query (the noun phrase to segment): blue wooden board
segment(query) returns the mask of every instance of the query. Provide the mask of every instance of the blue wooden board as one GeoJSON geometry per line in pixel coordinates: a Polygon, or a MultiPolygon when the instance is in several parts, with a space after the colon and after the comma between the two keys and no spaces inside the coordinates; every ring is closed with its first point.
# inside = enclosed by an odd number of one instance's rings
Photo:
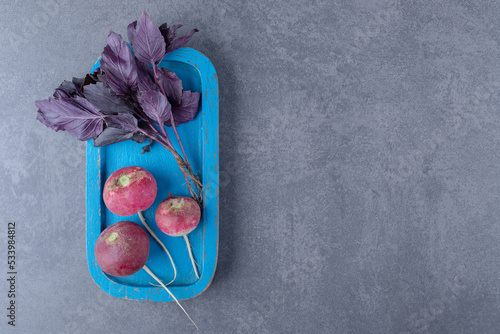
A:
{"type": "MultiPolygon", "coordinates": [[[[177,280],[168,286],[172,293],[180,300],[194,297],[202,293],[210,284],[216,269],[218,250],[219,216],[219,203],[218,108],[218,79],[214,68],[209,59],[198,51],[183,47],[169,54],[160,62],[160,67],[165,67],[175,72],[182,81],[184,89],[201,92],[201,100],[200,111],[193,121],[178,126],[178,131],[186,153],[194,171],[199,175],[204,186],[202,216],[200,223],[196,229],[189,234],[194,256],[198,264],[200,278],[196,279],[189,257],[185,242],[182,237],[171,237],[164,234],[159,230],[154,220],[155,211],[160,202],[167,198],[169,193],[178,196],[189,196],[185,181],[172,155],[164,148],[157,143],[153,144],[149,153],[141,154],[143,144],[127,141],[103,147],[94,147],[91,139],[87,143],[86,180],[86,219],[87,259],[90,272],[97,285],[106,292],[116,297],[135,300],[160,301],[174,301],[164,289],[152,285],[155,281],[143,270],[129,277],[119,278],[108,275],[102,272],[95,260],[94,249],[95,242],[103,229],[119,221],[130,220],[142,225],[138,216],[123,217],[115,215],[108,210],[102,200],[102,187],[110,174],[120,168],[133,165],[145,168],[152,173],[158,183],[158,195],[152,206],[143,213],[149,225],[171,253],[177,268],[177,280]]],[[[165,283],[170,282],[173,277],[173,269],[167,256],[156,241],[150,237],[150,255],[146,265],[165,283]]],[[[178,152],[181,152],[172,129],[167,127],[167,132],[178,152]]],[[[93,72],[99,65],[99,60],[92,69],[93,72]]]]}

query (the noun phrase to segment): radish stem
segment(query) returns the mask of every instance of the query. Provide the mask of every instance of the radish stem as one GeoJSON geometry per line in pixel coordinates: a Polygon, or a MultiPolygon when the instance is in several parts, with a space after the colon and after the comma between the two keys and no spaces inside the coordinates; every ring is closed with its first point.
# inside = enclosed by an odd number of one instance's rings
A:
{"type": "Polygon", "coordinates": [[[191,244],[187,235],[185,235],[183,236],[186,243],[191,261],[193,266],[196,277],[199,279],[199,276],[196,263],[192,252],[192,248],[191,244]]]}
{"type": "Polygon", "coordinates": [[[159,283],[169,294],[175,301],[178,305],[183,311],[189,319],[195,326],[197,329],[198,331],[199,329],[195,323],[191,318],[184,308],[182,306],[177,299],[171,292],[158,278],[154,273],[152,273],[150,269],[145,265],[144,265],[143,269],[159,283]]]}
{"type": "Polygon", "coordinates": [[[164,135],[155,128],[153,123],[150,123],[151,127],[155,129],[157,133],[151,133],[142,129],[138,129],[138,131],[144,134],[144,135],[152,140],[157,142],[167,149],[174,157],[182,173],[191,196],[194,200],[198,202],[201,207],[202,203],[202,198],[203,186],[199,179],[193,172],[191,167],[188,162],[184,160],[180,154],[175,150],[171,142],[163,128],[164,135]],[[192,180],[197,189],[199,195],[194,191],[190,180],[192,180]]]}
{"type": "MultiPolygon", "coordinates": [[[[170,121],[180,147],[182,152],[184,156],[184,159],[178,154],[170,143],[171,147],[171,153],[173,153],[186,181],[189,190],[192,198],[201,204],[201,199],[202,195],[200,187],[202,186],[198,179],[194,174],[188,160],[188,158],[185,152],[179,135],[177,131],[173,115],[171,112],[170,117],[170,121]],[[200,193],[199,198],[193,190],[190,182],[188,177],[192,179],[196,184],[200,193]]],[[[166,97],[167,95],[163,86],[160,78],[158,73],[159,69],[157,64],[152,63],[153,70],[155,83],[159,86],[161,93],[166,97]]],[[[167,134],[164,127],[163,123],[158,123],[159,127],[162,134],[165,138],[168,138],[167,134]]]]}
{"type": "Polygon", "coordinates": [[[158,238],[146,222],[146,221],[141,211],[139,211],[138,214],[141,221],[147,230],[151,235],[160,245],[164,250],[168,256],[171,262],[172,266],[174,270],[174,277],[169,283],[165,284],[168,285],[175,281],[177,274],[176,266],[175,265],[173,259],[165,246],[158,238]]]}

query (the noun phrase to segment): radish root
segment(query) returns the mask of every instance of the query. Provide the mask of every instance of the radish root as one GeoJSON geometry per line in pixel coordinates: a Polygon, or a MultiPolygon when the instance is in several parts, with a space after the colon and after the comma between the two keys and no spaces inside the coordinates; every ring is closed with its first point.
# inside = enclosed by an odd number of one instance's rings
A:
{"type": "Polygon", "coordinates": [[[194,270],[195,274],[198,280],[200,278],[198,273],[196,261],[195,260],[192,252],[192,248],[191,244],[187,235],[185,235],[183,236],[186,243],[189,254],[194,270]]]}
{"type": "Polygon", "coordinates": [[[138,214],[141,221],[147,230],[151,235],[160,245],[164,250],[168,256],[174,270],[174,277],[169,283],[165,284],[168,285],[175,281],[177,274],[177,272],[175,264],[171,255],[165,246],[159,239],[152,230],[146,222],[146,221],[141,211],[139,211],[138,214]]]}
{"type": "Polygon", "coordinates": [[[178,305],[183,311],[192,323],[193,323],[197,330],[199,330],[198,326],[195,323],[191,318],[184,308],[182,306],[177,299],[171,292],[158,278],[154,273],[152,273],[150,269],[145,265],[144,265],[143,269],[161,285],[169,294],[175,301],[178,305]]]}

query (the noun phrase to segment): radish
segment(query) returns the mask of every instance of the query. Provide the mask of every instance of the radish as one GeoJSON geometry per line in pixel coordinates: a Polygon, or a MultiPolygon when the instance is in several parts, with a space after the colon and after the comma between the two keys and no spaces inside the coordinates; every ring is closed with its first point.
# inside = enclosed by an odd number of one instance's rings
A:
{"type": "Polygon", "coordinates": [[[167,254],[174,269],[174,277],[167,285],[172,283],[176,279],[177,273],[176,267],[172,257],[166,247],[155,234],[146,222],[142,212],[150,207],[155,200],[157,192],[157,184],[152,174],[145,169],[137,166],[129,166],[117,170],[109,176],[104,186],[103,195],[103,199],[106,206],[111,212],[120,216],[130,216],[137,213],[141,221],[147,230],[151,235],[160,245],[167,254]]]}
{"type": "Polygon", "coordinates": [[[107,180],[104,186],[103,196],[104,202],[110,211],[120,216],[131,216],[150,207],[153,203],[156,197],[157,191],[157,185],[155,180],[150,172],[143,168],[135,166],[130,166],[119,169],[111,174],[107,180]]]}
{"type": "Polygon", "coordinates": [[[149,240],[145,231],[138,224],[128,221],[121,221],[105,229],[100,235],[95,245],[94,250],[97,262],[103,271],[113,276],[119,277],[123,277],[132,275],[139,271],[146,263],[149,252],[149,240]]]}
{"type": "Polygon", "coordinates": [[[199,204],[191,198],[187,197],[169,197],[160,203],[155,214],[155,219],[160,230],[170,236],[183,236],[187,246],[189,254],[194,270],[196,277],[199,278],[199,276],[188,235],[191,232],[196,228],[199,223],[201,215],[201,210],[199,204]]]}
{"type": "Polygon", "coordinates": [[[94,249],[96,260],[102,271],[112,276],[122,277],[131,275],[137,272],[142,268],[162,286],[176,302],[198,330],[197,326],[176,298],[171,292],[146,265],[149,254],[149,240],[145,231],[136,223],[129,221],[121,221],[108,227],[101,233],[96,242],[94,249]]]}

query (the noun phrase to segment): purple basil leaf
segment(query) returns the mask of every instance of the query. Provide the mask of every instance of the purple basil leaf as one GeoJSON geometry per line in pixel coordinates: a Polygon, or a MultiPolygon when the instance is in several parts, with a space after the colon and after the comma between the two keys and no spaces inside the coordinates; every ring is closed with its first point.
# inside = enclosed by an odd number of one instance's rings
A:
{"type": "Polygon", "coordinates": [[[146,12],[144,11],[138,21],[133,38],[132,45],[135,55],[141,62],[155,63],[162,59],[165,54],[166,47],[165,44],[164,39],[159,30],[153,23],[146,12]]]}
{"type": "Polygon", "coordinates": [[[99,80],[99,82],[102,82],[105,87],[109,87],[105,73],[100,73],[98,74],[97,75],[97,76],[99,80]]]}
{"type": "Polygon", "coordinates": [[[159,91],[160,89],[158,85],[154,82],[154,76],[152,68],[146,63],[141,62],[136,59],[137,70],[138,78],[138,88],[139,92],[143,92],[152,90],[159,91]]]}
{"type": "Polygon", "coordinates": [[[81,86],[82,90],[83,90],[85,86],[92,84],[96,84],[98,81],[98,77],[90,74],[86,74],[85,78],[84,76],[83,84],[81,86]]]}
{"type": "Polygon", "coordinates": [[[72,83],[76,86],[80,88],[83,84],[85,79],[84,78],[80,78],[74,77],[72,79],[72,83]]]}
{"type": "MultiPolygon", "coordinates": [[[[182,103],[176,106],[172,106],[172,114],[176,125],[180,124],[185,123],[194,119],[198,112],[200,99],[200,93],[188,91],[184,91],[182,97],[182,103]]],[[[166,122],[166,126],[171,126],[171,122],[170,121],[166,122]]]]}
{"type": "Polygon", "coordinates": [[[155,91],[148,91],[140,96],[139,102],[145,113],[148,117],[155,121],[161,126],[170,119],[171,113],[171,106],[166,97],[162,93],[155,91]]]}
{"type": "Polygon", "coordinates": [[[99,67],[94,71],[93,75],[98,82],[102,82],[105,87],[109,87],[106,78],[104,71],[103,73],[101,67],[99,67]]]}
{"type": "Polygon", "coordinates": [[[113,91],[119,95],[126,95],[131,91],[137,88],[137,73],[136,64],[132,52],[120,36],[112,31],[107,40],[107,44],[102,54],[101,63],[101,69],[105,74],[107,83],[113,91]]]}
{"type": "Polygon", "coordinates": [[[177,76],[174,72],[170,71],[165,68],[160,68],[158,72],[162,86],[170,103],[173,105],[177,105],[181,104],[182,96],[182,82],[177,76]]]}
{"type": "Polygon", "coordinates": [[[84,90],[84,94],[88,101],[91,103],[104,114],[121,113],[134,113],[134,108],[125,100],[117,96],[111,89],[106,87],[100,82],[98,84],[85,86],[84,90]]]}
{"type": "MultiPolygon", "coordinates": [[[[147,133],[154,134],[154,133],[156,130],[152,128],[149,124],[143,121],[142,120],[139,124],[138,128],[141,130],[145,131],[147,133]]],[[[148,138],[143,132],[137,131],[139,132],[135,132],[133,138],[132,136],[132,140],[138,143],[142,143],[148,138]]]]}
{"type": "Polygon", "coordinates": [[[167,47],[174,40],[176,36],[176,31],[183,26],[182,24],[176,25],[174,25],[170,27],[169,28],[166,22],[159,27],[159,29],[164,38],[165,43],[167,47]]]}
{"type": "Polygon", "coordinates": [[[151,146],[153,142],[154,141],[150,138],[147,145],[142,147],[143,150],[142,150],[141,154],[148,153],[150,152],[151,146]]]}
{"type": "Polygon", "coordinates": [[[135,21],[131,23],[127,26],[127,35],[129,44],[132,44],[136,33],[137,21],[135,21]]]}
{"type": "Polygon", "coordinates": [[[56,90],[54,94],[54,97],[58,98],[62,98],[71,97],[78,95],[77,91],[78,87],[72,82],[65,80],[61,83],[61,84],[56,90]]]}
{"type": "Polygon", "coordinates": [[[49,121],[47,120],[41,110],[38,110],[36,119],[48,127],[51,127],[54,131],[58,132],[57,131],[61,130],[61,128],[55,125],[50,125],[49,121]]]}
{"type": "Polygon", "coordinates": [[[98,137],[94,139],[94,146],[97,147],[104,146],[116,143],[130,139],[133,137],[134,133],[130,131],[121,128],[111,127],[106,127],[103,131],[98,137]]]}
{"type": "Polygon", "coordinates": [[[116,115],[107,115],[106,118],[106,122],[108,126],[113,127],[122,128],[131,132],[136,132],[140,129],[138,127],[138,122],[136,118],[133,116],[129,114],[118,114],[116,115]]]}
{"type": "Polygon", "coordinates": [[[195,33],[199,31],[198,29],[194,29],[190,31],[185,35],[174,40],[169,44],[167,48],[166,53],[169,53],[173,51],[186,44],[191,38],[194,34],[195,33]]]}
{"type": "Polygon", "coordinates": [[[56,131],[62,130],[70,132],[82,141],[97,137],[103,130],[104,117],[92,104],[83,98],[79,97],[59,99],[50,98],[47,100],[42,100],[36,101],[36,105],[39,109],[39,115],[37,119],[47,126],[56,131]]]}
{"type": "Polygon", "coordinates": [[[131,139],[136,142],[138,143],[142,143],[147,139],[146,135],[140,132],[135,132],[132,137],[131,139]]]}
{"type": "Polygon", "coordinates": [[[72,97],[72,94],[76,93],[76,89],[74,85],[70,82],[66,81],[64,81],[55,91],[53,95],[56,99],[68,98],[72,97]],[[66,84],[64,83],[68,83],[71,85],[66,84]]]}
{"type": "Polygon", "coordinates": [[[63,90],[70,94],[70,95],[75,93],[76,91],[76,86],[73,82],[66,80],[64,80],[60,85],[58,88],[63,90]]]}
{"type": "Polygon", "coordinates": [[[74,94],[71,95],[76,96],[84,97],[82,90],[82,88],[85,82],[85,78],[79,78],[73,77],[72,79],[72,83],[74,84],[76,91],[76,95],[74,94]]]}
{"type": "Polygon", "coordinates": [[[70,95],[65,91],[61,89],[57,88],[53,95],[53,97],[54,97],[58,99],[71,98],[71,95],[70,95]]]}

